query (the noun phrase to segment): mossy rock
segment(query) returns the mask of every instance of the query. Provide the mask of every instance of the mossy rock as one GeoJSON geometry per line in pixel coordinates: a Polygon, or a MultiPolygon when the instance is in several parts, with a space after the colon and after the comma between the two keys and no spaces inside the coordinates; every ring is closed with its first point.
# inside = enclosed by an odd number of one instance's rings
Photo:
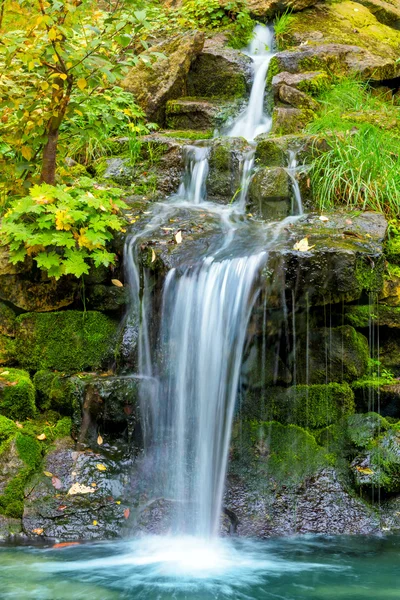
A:
{"type": "Polygon", "coordinates": [[[34,376],[33,381],[36,391],[37,405],[41,411],[53,410],[63,415],[72,415],[75,409],[80,406],[80,399],[83,392],[84,382],[82,378],[78,377],[69,377],[62,374],[46,370],[40,370],[34,376]]]}
{"type": "Polygon", "coordinates": [[[0,413],[14,420],[23,420],[34,417],[36,413],[35,398],[35,389],[28,372],[17,369],[7,369],[0,373],[0,413]]]}
{"type": "Polygon", "coordinates": [[[267,480],[271,481],[278,486],[295,487],[304,481],[306,477],[311,475],[330,464],[331,460],[324,449],[317,444],[315,437],[305,430],[295,425],[284,425],[275,421],[252,421],[245,422],[233,431],[233,449],[232,453],[233,463],[230,468],[234,474],[246,476],[248,484],[257,487],[265,487],[267,480]]]}
{"type": "Polygon", "coordinates": [[[399,329],[400,327],[400,307],[396,306],[387,306],[383,304],[381,304],[374,306],[365,305],[355,306],[348,306],[345,310],[345,315],[346,321],[355,327],[366,328],[377,323],[380,327],[385,326],[390,328],[399,329]]]}
{"type": "Polygon", "coordinates": [[[12,308],[8,305],[0,301],[0,334],[13,337],[14,333],[15,327],[16,314],[12,308]]]}
{"type": "Polygon", "coordinates": [[[85,370],[96,370],[107,364],[112,359],[119,323],[99,312],[91,311],[84,312],[76,311],[65,311],[52,313],[27,313],[17,318],[16,345],[16,356],[19,363],[26,368],[35,371],[46,369],[56,370],[67,373],[79,372],[85,370]]]}
{"type": "Polygon", "coordinates": [[[367,371],[369,355],[368,339],[349,325],[345,325],[334,328],[323,328],[310,331],[307,339],[299,338],[296,351],[298,381],[304,383],[349,382],[362,377],[367,371]]]}
{"type": "Polygon", "coordinates": [[[256,213],[263,218],[274,220],[284,218],[289,215],[291,190],[289,182],[289,176],[285,169],[281,167],[273,167],[269,168],[263,168],[257,171],[250,182],[247,207],[252,213],[256,213]]]}
{"type": "Polygon", "coordinates": [[[18,428],[14,421],[11,420],[4,416],[0,415],[0,456],[7,447],[9,440],[15,436],[18,431],[18,428]]]}
{"type": "Polygon", "coordinates": [[[276,135],[288,135],[302,132],[305,128],[315,117],[315,113],[308,108],[298,108],[274,107],[272,115],[272,127],[271,132],[276,135]]]}
{"type": "Polygon", "coordinates": [[[4,365],[9,364],[14,362],[15,352],[15,343],[13,339],[5,335],[0,334],[0,365],[4,365]]]}
{"type": "Polygon", "coordinates": [[[299,73],[282,72],[272,77],[272,86],[275,100],[279,99],[279,90],[282,85],[286,85],[312,96],[317,96],[329,86],[330,78],[328,74],[323,71],[309,71],[311,72],[299,73]]]}

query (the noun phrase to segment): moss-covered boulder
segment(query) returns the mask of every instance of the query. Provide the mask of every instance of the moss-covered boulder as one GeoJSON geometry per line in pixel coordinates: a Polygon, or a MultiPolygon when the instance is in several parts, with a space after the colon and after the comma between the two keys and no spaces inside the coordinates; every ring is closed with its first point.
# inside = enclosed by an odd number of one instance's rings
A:
{"type": "Polygon", "coordinates": [[[201,98],[180,98],[182,99],[171,100],[167,102],[166,109],[166,126],[171,129],[182,130],[186,129],[193,130],[208,130],[220,125],[224,118],[223,107],[218,103],[201,98]]]}
{"type": "Polygon", "coordinates": [[[397,0],[354,0],[368,8],[370,12],[374,15],[379,22],[399,30],[400,28],[400,7],[397,0]]]}
{"type": "Polygon", "coordinates": [[[312,97],[296,88],[285,84],[282,84],[279,88],[278,96],[280,101],[283,103],[299,109],[304,109],[314,111],[318,111],[319,105],[312,97]]]}
{"type": "Polygon", "coordinates": [[[219,199],[225,202],[230,202],[240,189],[241,181],[241,168],[246,155],[250,149],[249,145],[244,139],[238,138],[218,138],[212,141],[209,157],[209,172],[207,180],[207,191],[210,198],[219,199]]]}
{"type": "Polygon", "coordinates": [[[13,339],[7,336],[0,334],[0,369],[2,365],[12,364],[14,361],[15,347],[15,343],[13,339]]]}
{"type": "Polygon", "coordinates": [[[65,311],[53,313],[27,313],[17,318],[16,339],[16,356],[19,364],[30,370],[35,371],[46,369],[53,369],[68,373],[72,373],[90,369],[96,370],[107,364],[113,358],[116,336],[118,329],[118,322],[98,312],[92,311],[83,312],[77,311],[65,311]]]}
{"type": "Polygon", "coordinates": [[[400,73],[400,66],[397,61],[400,42],[400,33],[392,28],[382,24],[366,7],[351,1],[329,3],[321,2],[306,11],[293,15],[289,26],[283,39],[284,48],[302,47],[298,51],[279,53],[274,60],[279,67],[278,72],[282,71],[297,72],[302,71],[323,70],[341,76],[351,73],[355,73],[367,79],[383,80],[397,77],[400,73]],[[284,68],[290,64],[291,68],[284,68]]]}
{"type": "Polygon", "coordinates": [[[379,304],[375,306],[363,305],[351,306],[345,307],[345,315],[346,321],[355,327],[366,328],[372,325],[377,324],[391,328],[398,329],[400,328],[400,307],[396,306],[387,306],[383,304],[379,304]]]}
{"type": "Polygon", "coordinates": [[[272,127],[271,132],[276,135],[286,135],[295,134],[303,131],[307,124],[313,120],[315,115],[313,111],[308,108],[299,108],[278,106],[273,109],[272,118],[272,127]]]}
{"type": "Polygon", "coordinates": [[[377,374],[368,374],[362,378],[352,382],[351,387],[354,392],[357,412],[365,412],[378,410],[382,416],[400,419],[400,382],[391,376],[377,376],[377,374]]]}
{"type": "Polygon", "coordinates": [[[273,167],[271,168],[263,168],[257,171],[250,182],[249,191],[248,208],[252,213],[256,213],[262,217],[268,219],[275,220],[287,217],[290,210],[290,190],[289,177],[285,169],[281,167],[273,167]]]}
{"type": "Polygon", "coordinates": [[[0,367],[0,414],[4,415],[15,420],[23,420],[34,417],[36,412],[35,399],[35,389],[28,373],[22,370],[5,368],[2,372],[0,367]]]}
{"type": "Polygon", "coordinates": [[[329,78],[328,74],[322,71],[310,71],[312,72],[298,73],[294,73],[282,72],[274,76],[272,80],[272,85],[275,101],[279,100],[279,91],[281,86],[284,85],[294,88],[306,94],[317,95],[329,85],[330,78],[329,78]]]}
{"type": "Polygon", "coordinates": [[[367,371],[369,355],[368,339],[349,325],[332,328],[323,328],[310,331],[308,336],[298,340],[296,354],[298,382],[317,384],[319,383],[351,381],[362,377],[367,371]]]}
{"type": "Polygon", "coordinates": [[[14,310],[8,305],[0,301],[0,334],[13,337],[15,332],[15,326],[16,314],[14,310]]]}
{"type": "Polygon", "coordinates": [[[193,62],[189,71],[187,82],[187,91],[189,95],[206,98],[217,98],[232,99],[246,96],[250,90],[252,74],[251,59],[242,53],[226,46],[226,36],[220,34],[205,41],[203,50],[193,62]]]}
{"type": "Polygon", "coordinates": [[[145,112],[149,120],[162,124],[165,120],[165,108],[167,101],[184,96],[186,89],[186,80],[191,64],[202,49],[204,44],[204,33],[193,31],[185,34],[176,36],[149,49],[149,54],[156,52],[162,55],[148,62],[140,61],[128,74],[122,83],[123,87],[134,94],[135,99],[145,112]]]}

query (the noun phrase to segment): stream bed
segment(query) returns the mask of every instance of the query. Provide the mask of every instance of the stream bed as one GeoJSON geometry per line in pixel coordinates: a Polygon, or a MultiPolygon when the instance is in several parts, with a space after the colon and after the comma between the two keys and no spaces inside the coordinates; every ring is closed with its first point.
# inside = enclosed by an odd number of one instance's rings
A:
{"type": "Polygon", "coordinates": [[[263,541],[247,539],[204,541],[200,538],[182,537],[147,537],[115,542],[108,542],[51,548],[1,546],[0,551],[0,596],[2,600],[14,599],[61,600],[72,598],[90,600],[144,599],[149,600],[263,600],[270,599],[293,600],[313,599],[318,600],[391,600],[400,597],[400,572],[399,568],[400,536],[376,537],[343,537],[303,536],[263,541]]]}

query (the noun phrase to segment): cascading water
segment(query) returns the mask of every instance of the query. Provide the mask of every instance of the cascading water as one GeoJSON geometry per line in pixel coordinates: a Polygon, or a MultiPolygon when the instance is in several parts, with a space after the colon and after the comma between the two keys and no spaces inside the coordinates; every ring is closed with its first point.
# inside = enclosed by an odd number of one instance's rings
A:
{"type": "MultiPolygon", "coordinates": [[[[177,194],[168,203],[160,204],[146,230],[156,230],[175,207],[199,209],[198,205],[220,219],[224,233],[220,246],[194,264],[170,270],[164,282],[161,315],[158,309],[149,314],[149,287],[140,275],[136,251],[141,235],[129,239],[125,253],[127,260],[127,275],[136,304],[136,319],[140,321],[139,343],[141,386],[142,418],[145,426],[146,450],[151,459],[157,481],[153,482],[156,495],[168,499],[173,505],[173,533],[209,538],[218,534],[232,424],[248,321],[260,288],[260,273],[268,258],[268,251],[287,221],[263,227],[262,240],[249,235],[248,224],[236,216],[244,212],[247,192],[254,160],[254,151],[248,152],[241,164],[241,192],[233,205],[223,207],[206,202],[206,184],[209,148],[205,146],[187,146],[186,151],[186,170],[177,194]],[[156,349],[150,350],[149,322],[158,328],[156,349]]],[[[258,134],[269,130],[272,120],[263,113],[266,74],[271,56],[272,32],[268,27],[257,25],[254,40],[246,52],[253,58],[255,76],[248,107],[230,131],[230,136],[243,136],[251,140],[258,134]]]]}
{"type": "Polygon", "coordinates": [[[254,31],[253,39],[249,46],[244,52],[251,57],[253,63],[254,77],[253,84],[248,105],[229,131],[228,135],[232,137],[243,137],[251,142],[257,135],[270,131],[272,122],[272,118],[264,113],[264,99],[266,84],[266,77],[269,65],[271,60],[274,55],[272,51],[273,39],[273,32],[271,28],[261,25],[257,25],[254,31]]]}
{"type": "Polygon", "coordinates": [[[298,164],[296,152],[292,150],[289,150],[289,158],[288,165],[286,171],[290,178],[292,186],[296,208],[296,212],[299,216],[304,214],[303,210],[301,193],[298,180],[297,181],[296,175],[298,168],[298,164]]]}

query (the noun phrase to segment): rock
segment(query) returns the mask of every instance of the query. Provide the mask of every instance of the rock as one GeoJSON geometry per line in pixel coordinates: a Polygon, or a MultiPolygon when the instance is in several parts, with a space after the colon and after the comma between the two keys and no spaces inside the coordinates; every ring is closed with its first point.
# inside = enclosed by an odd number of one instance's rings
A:
{"type": "Polygon", "coordinates": [[[379,327],[386,326],[390,328],[399,329],[400,327],[400,307],[394,306],[388,306],[381,304],[374,306],[365,305],[349,306],[345,308],[345,315],[346,321],[356,327],[367,328],[374,324],[379,324],[379,327]]]}
{"type": "Polygon", "coordinates": [[[315,5],[319,0],[248,0],[248,7],[252,15],[257,18],[260,17],[270,19],[287,11],[301,11],[308,7],[315,5]]]}
{"type": "Polygon", "coordinates": [[[283,83],[279,88],[279,100],[284,103],[290,105],[295,108],[309,110],[314,111],[318,110],[319,104],[314,100],[307,94],[293,87],[289,86],[283,83]]]}
{"type": "Polygon", "coordinates": [[[324,140],[311,135],[299,134],[279,136],[273,136],[269,134],[262,134],[256,138],[256,147],[255,158],[256,164],[270,167],[277,166],[287,166],[289,162],[289,154],[292,150],[296,155],[296,159],[299,165],[306,164],[310,164],[316,152],[324,150],[325,144],[324,140]]]}
{"type": "Polygon", "coordinates": [[[15,343],[13,339],[5,335],[0,334],[0,365],[13,364],[15,357],[15,343]]]}
{"type": "Polygon", "coordinates": [[[71,440],[67,438],[57,440],[55,449],[46,456],[43,466],[43,471],[34,475],[28,485],[29,493],[26,498],[22,522],[25,535],[30,539],[38,539],[37,531],[41,529],[40,537],[56,539],[62,541],[109,539],[120,537],[129,524],[130,503],[126,495],[128,476],[131,466],[129,461],[119,460],[112,448],[98,449],[96,453],[76,451],[71,440]],[[44,471],[51,473],[54,477],[46,476],[44,471]],[[80,488],[86,493],[78,493],[80,488]],[[97,466],[101,465],[102,471],[97,466]]]}
{"type": "Polygon", "coordinates": [[[220,117],[222,108],[220,104],[199,98],[183,98],[181,99],[168,101],[166,108],[166,123],[168,128],[180,130],[188,129],[195,130],[206,130],[215,127],[222,122],[220,117]]]}
{"type": "Polygon", "coordinates": [[[88,309],[92,310],[109,312],[120,311],[125,307],[128,302],[128,297],[129,295],[127,287],[117,287],[113,285],[110,286],[101,284],[95,284],[86,288],[86,304],[88,309]]]}
{"type": "Polygon", "coordinates": [[[365,6],[376,18],[379,22],[392,27],[398,30],[400,29],[400,6],[396,0],[354,0],[357,2],[365,6]]]}
{"type": "Polygon", "coordinates": [[[282,85],[286,85],[305,93],[313,95],[324,89],[329,83],[329,77],[324,71],[317,71],[314,72],[296,73],[283,72],[279,73],[272,78],[272,85],[275,101],[279,98],[279,89],[282,85]]]}
{"type": "Polygon", "coordinates": [[[285,135],[297,133],[302,131],[308,123],[314,119],[314,113],[308,109],[278,107],[274,107],[272,114],[272,126],[271,133],[278,135],[285,135]]]}
{"type": "Polygon", "coordinates": [[[209,197],[227,202],[230,202],[240,188],[241,182],[241,168],[246,155],[250,151],[250,147],[246,141],[240,138],[218,138],[212,141],[209,158],[209,172],[207,180],[207,191],[209,197]]]}
{"type": "Polygon", "coordinates": [[[22,529],[21,519],[10,518],[0,514],[0,541],[8,541],[21,537],[22,529]]]}
{"type": "Polygon", "coordinates": [[[399,382],[395,380],[390,383],[386,377],[369,376],[367,374],[365,377],[352,383],[352,388],[354,392],[357,409],[358,412],[365,412],[379,410],[379,414],[385,417],[390,417],[400,419],[400,386],[399,382]]]}
{"type": "Polygon", "coordinates": [[[192,63],[188,76],[187,85],[187,95],[206,98],[228,98],[232,99],[246,96],[250,91],[252,75],[251,59],[242,53],[225,46],[226,36],[219,34],[205,41],[203,50],[192,63]]]}
{"type": "Polygon", "coordinates": [[[15,327],[16,313],[11,307],[4,303],[0,302],[0,334],[2,335],[9,336],[13,337],[15,332],[15,327]]]}
{"type": "MultiPolygon", "coordinates": [[[[0,418],[0,438],[3,443],[2,444],[3,449],[0,454],[1,467],[0,476],[0,496],[4,493],[5,489],[9,483],[19,472],[24,467],[24,463],[20,457],[16,445],[15,438],[10,440],[8,443],[4,444],[7,439],[4,435],[4,418],[0,418]]],[[[16,433],[17,429],[14,423],[11,420],[9,426],[11,430],[11,424],[14,425],[14,436],[16,433]]]]}
{"type": "Polygon", "coordinates": [[[11,419],[23,421],[25,419],[34,417],[36,413],[35,398],[35,390],[28,372],[21,370],[8,368],[3,371],[0,370],[0,414],[7,416],[11,419]]]}
{"type": "Polygon", "coordinates": [[[67,373],[72,373],[82,371],[86,369],[98,369],[112,360],[118,327],[118,322],[98,312],[92,311],[64,311],[52,313],[27,313],[17,318],[16,339],[16,358],[20,365],[35,371],[42,369],[54,369],[67,373]]]}
{"type": "Polygon", "coordinates": [[[388,499],[380,504],[380,514],[382,522],[382,528],[385,532],[390,531],[396,533],[400,532],[400,496],[396,496],[388,499]]]}
{"type": "Polygon", "coordinates": [[[271,168],[264,168],[257,171],[250,182],[248,207],[251,212],[255,212],[263,218],[275,220],[288,216],[290,208],[289,200],[290,196],[289,178],[287,172],[282,167],[275,167],[271,168]]]}
{"type": "Polygon", "coordinates": [[[346,1],[333,4],[321,3],[303,12],[292,15],[291,25],[284,37],[284,45],[288,50],[277,54],[271,63],[270,70],[273,75],[284,70],[293,73],[320,70],[338,76],[356,74],[364,79],[383,80],[397,77],[400,73],[400,66],[397,60],[400,41],[400,33],[378,22],[366,7],[351,1],[346,1]],[[293,51],[294,46],[300,47],[293,51]]]}
{"type": "Polygon", "coordinates": [[[361,377],[366,373],[369,355],[368,339],[349,325],[337,327],[312,330],[304,337],[297,333],[296,363],[297,381],[301,383],[320,384],[328,382],[335,382],[352,381],[361,377]]]}
{"type": "Polygon", "coordinates": [[[105,159],[105,169],[103,173],[102,172],[102,177],[107,180],[111,180],[121,185],[129,185],[133,181],[134,177],[134,171],[131,165],[131,162],[129,158],[122,158],[117,157],[113,158],[105,159]]]}
{"type": "Polygon", "coordinates": [[[191,64],[204,47],[204,32],[192,31],[185,34],[177,36],[149,49],[148,53],[157,52],[165,55],[165,58],[158,58],[149,65],[141,61],[131,70],[121,84],[124,89],[134,94],[135,99],[145,112],[149,120],[163,125],[165,118],[165,107],[168,100],[179,98],[185,95],[187,77],[191,64]]]}

